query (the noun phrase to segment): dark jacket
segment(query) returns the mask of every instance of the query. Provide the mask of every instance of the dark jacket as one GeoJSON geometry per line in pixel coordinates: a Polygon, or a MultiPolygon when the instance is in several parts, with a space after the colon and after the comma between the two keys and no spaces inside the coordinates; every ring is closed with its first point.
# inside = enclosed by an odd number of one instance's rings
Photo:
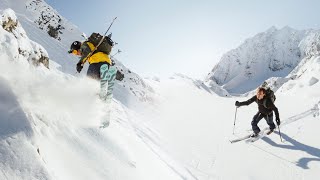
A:
{"type": "Polygon", "coordinates": [[[275,113],[276,119],[279,119],[279,113],[277,108],[274,104],[271,99],[270,99],[265,96],[263,99],[259,100],[258,100],[256,96],[253,96],[253,97],[246,101],[242,102],[240,102],[240,106],[246,105],[250,105],[251,103],[256,102],[258,105],[259,112],[263,114],[264,115],[268,115],[272,113],[273,110],[275,113]],[[266,108],[263,104],[263,103],[266,99],[266,108]]]}

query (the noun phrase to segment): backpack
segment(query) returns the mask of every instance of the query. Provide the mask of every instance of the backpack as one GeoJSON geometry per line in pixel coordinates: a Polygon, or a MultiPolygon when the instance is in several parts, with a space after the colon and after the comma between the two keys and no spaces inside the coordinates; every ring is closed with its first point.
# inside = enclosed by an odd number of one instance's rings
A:
{"type": "Polygon", "coordinates": [[[275,93],[274,95],[274,91],[269,88],[267,88],[266,91],[266,97],[263,102],[263,106],[268,109],[266,105],[267,101],[267,99],[269,99],[273,102],[271,103],[274,103],[276,99],[275,93]]]}
{"type": "Polygon", "coordinates": [[[109,36],[105,36],[101,44],[97,47],[99,43],[103,37],[103,36],[98,33],[92,33],[88,39],[88,42],[91,42],[96,48],[97,46],[96,52],[93,52],[93,54],[97,52],[102,52],[108,54],[106,55],[110,55],[111,50],[114,45],[114,43],[109,36]]]}

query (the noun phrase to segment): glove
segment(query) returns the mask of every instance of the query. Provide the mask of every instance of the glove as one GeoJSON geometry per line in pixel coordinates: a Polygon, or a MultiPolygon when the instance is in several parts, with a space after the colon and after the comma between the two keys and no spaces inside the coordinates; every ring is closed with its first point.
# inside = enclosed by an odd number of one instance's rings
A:
{"type": "Polygon", "coordinates": [[[235,104],[235,106],[240,107],[241,105],[239,101],[236,101],[235,104]]]}
{"type": "Polygon", "coordinates": [[[80,73],[83,67],[82,63],[80,62],[78,62],[76,68],[77,72],[80,73]]]}
{"type": "Polygon", "coordinates": [[[277,116],[276,121],[277,125],[279,126],[281,124],[279,116],[278,118],[277,116]]]}

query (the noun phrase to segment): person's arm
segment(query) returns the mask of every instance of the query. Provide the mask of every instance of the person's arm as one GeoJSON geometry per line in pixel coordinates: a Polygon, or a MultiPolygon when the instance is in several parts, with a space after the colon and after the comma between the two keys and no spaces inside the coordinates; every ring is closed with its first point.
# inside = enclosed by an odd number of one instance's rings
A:
{"type": "Polygon", "coordinates": [[[255,96],[253,96],[253,97],[246,101],[242,102],[240,102],[240,104],[241,106],[246,105],[250,105],[252,103],[256,101],[257,97],[255,96]]]}
{"type": "Polygon", "coordinates": [[[279,113],[278,109],[275,105],[270,99],[268,102],[268,106],[267,107],[275,112],[276,120],[277,124],[280,125],[280,120],[279,113]]]}
{"type": "Polygon", "coordinates": [[[246,105],[250,105],[252,103],[256,101],[257,97],[255,96],[253,96],[253,97],[246,101],[240,102],[238,101],[237,100],[235,105],[239,107],[240,106],[246,105]]]}
{"type": "Polygon", "coordinates": [[[86,62],[87,58],[87,57],[89,54],[90,52],[91,54],[91,50],[90,48],[86,42],[82,43],[82,44],[80,48],[81,56],[81,57],[76,66],[76,69],[79,74],[83,68],[83,64],[86,62]]]}
{"type": "Polygon", "coordinates": [[[85,42],[81,45],[80,49],[81,55],[81,59],[80,57],[79,63],[84,64],[86,62],[87,58],[87,57],[89,54],[90,52],[91,54],[91,50],[90,48],[86,42],[85,42]]]}

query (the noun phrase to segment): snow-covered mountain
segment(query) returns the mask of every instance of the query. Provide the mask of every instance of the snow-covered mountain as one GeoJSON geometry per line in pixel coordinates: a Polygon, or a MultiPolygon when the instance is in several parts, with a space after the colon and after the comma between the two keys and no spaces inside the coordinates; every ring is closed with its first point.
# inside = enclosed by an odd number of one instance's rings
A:
{"type": "Polygon", "coordinates": [[[61,36],[64,32],[65,28],[68,28],[69,32],[70,30],[72,31],[73,29],[71,24],[71,26],[67,23],[66,19],[63,19],[53,8],[49,6],[43,1],[36,0],[32,0],[30,1],[26,1],[26,10],[33,14],[33,16],[31,16],[32,20],[36,23],[39,28],[46,31],[50,36],[56,39],[61,40],[61,36]]]}
{"type": "MultiPolygon", "coordinates": [[[[13,1],[9,0],[0,0],[0,11],[6,8],[10,8],[15,11],[19,21],[24,28],[28,37],[32,40],[42,45],[47,50],[49,57],[52,62],[50,64],[53,68],[57,68],[63,72],[73,75],[78,75],[75,68],[78,58],[67,53],[72,42],[76,40],[83,40],[82,33],[76,26],[63,17],[55,10],[43,0],[17,0],[13,1]],[[53,38],[51,33],[52,33],[57,34],[53,38]]],[[[121,62],[115,59],[117,69],[118,69],[125,75],[124,80],[116,85],[115,96],[117,98],[119,94],[124,94],[121,92],[128,92],[135,95],[139,101],[153,101],[153,89],[137,74],[123,65],[121,62]]],[[[85,75],[88,66],[86,65],[80,74],[81,75],[85,75]]]]}
{"type": "Polygon", "coordinates": [[[179,73],[175,73],[174,75],[169,78],[171,79],[175,79],[180,81],[184,81],[190,83],[190,82],[196,87],[200,89],[202,89],[212,94],[216,94],[220,96],[227,97],[231,95],[224,89],[222,87],[211,81],[209,85],[204,83],[203,81],[199,80],[195,80],[183,74],[179,73]]]}
{"type": "Polygon", "coordinates": [[[289,27],[285,27],[279,30],[273,27],[266,31],[246,40],[243,44],[223,55],[220,61],[208,75],[205,81],[208,82],[212,81],[223,87],[229,92],[235,94],[241,94],[254,89],[265,80],[271,77],[285,77],[300,63],[302,59],[310,55],[309,51],[313,51],[318,47],[313,47],[312,42],[308,41],[308,39],[313,39],[318,32],[314,30],[295,30],[289,27]]]}

